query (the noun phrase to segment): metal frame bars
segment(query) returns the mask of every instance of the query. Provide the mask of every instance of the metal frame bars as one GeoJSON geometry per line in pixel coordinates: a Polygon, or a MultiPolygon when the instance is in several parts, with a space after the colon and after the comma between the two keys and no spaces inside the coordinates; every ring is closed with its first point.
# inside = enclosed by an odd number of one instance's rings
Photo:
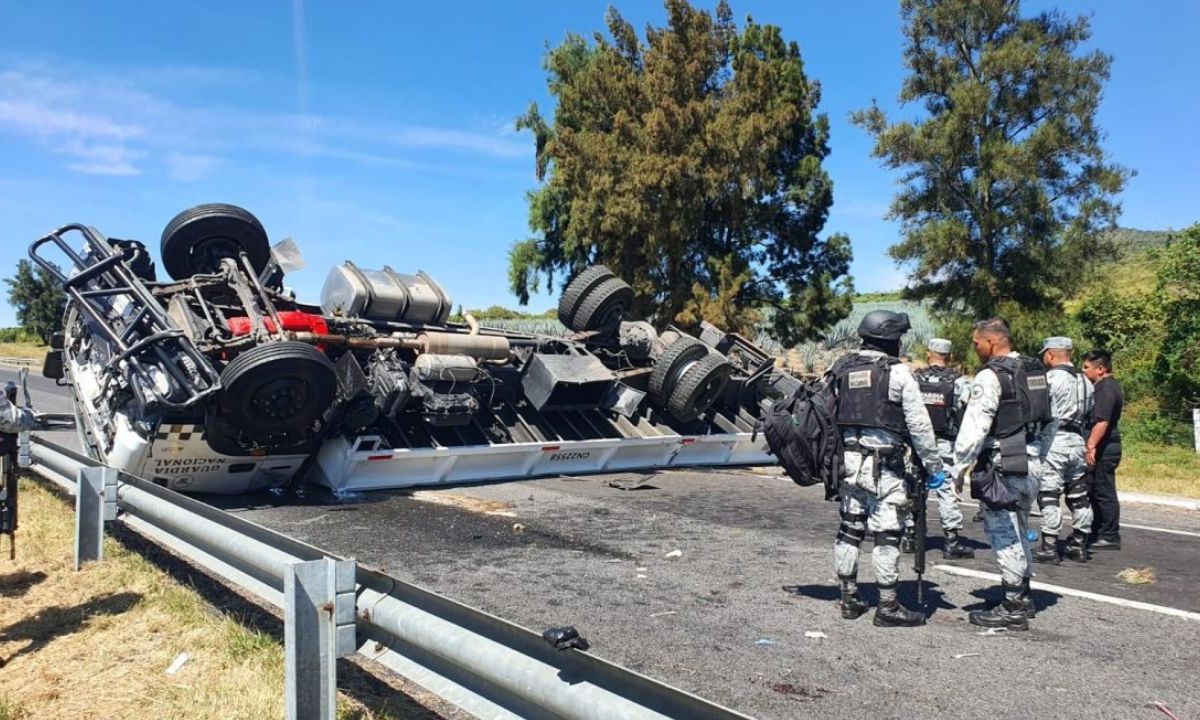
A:
{"type": "Polygon", "coordinates": [[[316,720],[334,717],[336,712],[336,659],[355,652],[354,574],[354,561],[336,561],[328,557],[316,560],[291,564],[284,579],[286,714],[287,720],[316,720]]]}
{"type": "Polygon", "coordinates": [[[76,485],[75,559],[74,564],[75,570],[80,570],[84,562],[100,561],[103,556],[104,523],[116,518],[117,479],[119,474],[115,469],[107,467],[82,467],[78,470],[76,485]]]}

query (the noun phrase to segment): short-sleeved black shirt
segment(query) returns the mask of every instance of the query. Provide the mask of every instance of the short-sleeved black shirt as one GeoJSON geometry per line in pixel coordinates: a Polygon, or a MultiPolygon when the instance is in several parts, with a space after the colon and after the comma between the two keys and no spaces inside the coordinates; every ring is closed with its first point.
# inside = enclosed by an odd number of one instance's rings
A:
{"type": "Polygon", "coordinates": [[[1100,447],[1110,443],[1121,443],[1119,424],[1123,403],[1123,393],[1119,384],[1113,377],[1106,377],[1094,384],[1094,405],[1092,413],[1092,424],[1102,421],[1109,421],[1108,431],[1099,443],[1100,447]]]}

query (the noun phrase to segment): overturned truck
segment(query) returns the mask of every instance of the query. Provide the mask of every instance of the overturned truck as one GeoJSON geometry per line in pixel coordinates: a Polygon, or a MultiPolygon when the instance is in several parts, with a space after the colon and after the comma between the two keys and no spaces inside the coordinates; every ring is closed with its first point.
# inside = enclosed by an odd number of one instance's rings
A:
{"type": "Polygon", "coordinates": [[[339,491],[686,465],[747,465],[773,462],[753,427],[762,407],[797,387],[797,380],[776,369],[772,357],[746,339],[704,324],[698,337],[631,318],[632,288],[603,266],[589,266],[567,283],[557,313],[568,332],[561,336],[520,333],[481,326],[470,317],[451,322],[451,298],[431,276],[361,268],[349,261],[330,270],[317,305],[300,302],[284,284],[285,272],[302,264],[290,239],[272,246],[261,223],[245,209],[212,203],[183,211],[166,226],[161,239],[161,261],[170,280],[161,280],[143,242],[107,238],[92,226],[69,224],[32,243],[30,257],[62,283],[68,298],[63,332],[54,342],[43,372],[71,386],[80,441],[86,453],[105,463],[183,491],[230,494],[283,485],[301,476],[339,491]]]}

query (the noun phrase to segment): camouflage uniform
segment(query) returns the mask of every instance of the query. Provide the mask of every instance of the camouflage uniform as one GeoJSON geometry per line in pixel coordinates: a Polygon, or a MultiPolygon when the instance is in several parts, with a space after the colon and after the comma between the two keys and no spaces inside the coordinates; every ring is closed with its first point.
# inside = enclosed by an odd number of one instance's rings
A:
{"type": "MultiPolygon", "coordinates": [[[[834,547],[835,570],[843,583],[856,581],[861,543],[869,529],[873,534],[872,565],[877,583],[882,587],[895,588],[899,574],[899,544],[904,514],[909,511],[904,476],[904,452],[909,440],[884,429],[843,430],[843,438],[847,446],[844,456],[843,478],[840,489],[842,523],[834,547]],[[882,450],[899,453],[888,458],[880,458],[877,452],[882,450]],[[883,464],[877,473],[874,465],[878,462],[883,464]]],[[[942,467],[933,430],[918,384],[907,366],[898,363],[890,367],[888,399],[900,405],[914,447],[930,473],[938,472],[942,467]]],[[[866,356],[887,357],[882,352],[865,349],[859,353],[866,356]]]]}
{"type": "Polygon", "coordinates": [[[1085,442],[1086,420],[1090,415],[1093,400],[1091,384],[1082,373],[1076,374],[1061,366],[1056,366],[1047,371],[1047,383],[1050,396],[1052,419],[1041,434],[1040,479],[1038,503],[1042,515],[1043,548],[1037,559],[1058,559],[1054,545],[1062,530],[1060,499],[1065,489],[1067,505],[1072,515],[1072,546],[1078,545],[1077,559],[1086,559],[1083,551],[1092,523],[1092,511],[1089,501],[1086,480],[1085,442]]]}
{"type": "MultiPolygon", "coordinates": [[[[1024,588],[1027,598],[1032,559],[1031,545],[1026,538],[1029,514],[1037,489],[1036,477],[1029,475],[1001,475],[1001,480],[1013,496],[1017,498],[1017,509],[1012,511],[988,508],[985,504],[982,513],[986,532],[997,559],[1004,585],[1008,588],[1024,588]]],[[[991,453],[993,462],[998,466],[1000,462],[999,442],[991,435],[1001,397],[1001,384],[994,370],[985,367],[976,374],[954,447],[955,464],[952,473],[957,481],[964,477],[982,453],[991,453]]],[[[1040,450],[1035,443],[1027,446],[1031,474],[1037,472],[1037,460],[1040,450]]],[[[1019,357],[1014,351],[1009,357],[1019,357]]]]}

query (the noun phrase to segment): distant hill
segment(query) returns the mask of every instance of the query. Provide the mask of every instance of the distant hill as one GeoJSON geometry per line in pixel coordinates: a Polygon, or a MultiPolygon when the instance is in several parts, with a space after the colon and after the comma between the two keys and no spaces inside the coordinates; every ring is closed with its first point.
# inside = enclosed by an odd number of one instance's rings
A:
{"type": "Polygon", "coordinates": [[[1173,234],[1171,231],[1157,230],[1145,230],[1129,228],[1117,228],[1107,232],[1106,237],[1112,241],[1118,252],[1119,257],[1127,257],[1141,252],[1147,249],[1166,246],[1173,234]]]}

